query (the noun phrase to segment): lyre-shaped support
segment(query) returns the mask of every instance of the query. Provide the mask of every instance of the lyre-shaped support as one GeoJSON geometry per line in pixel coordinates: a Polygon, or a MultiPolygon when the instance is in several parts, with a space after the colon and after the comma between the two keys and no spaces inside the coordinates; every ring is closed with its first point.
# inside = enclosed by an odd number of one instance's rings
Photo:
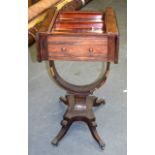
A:
{"type": "Polygon", "coordinates": [[[110,69],[110,64],[109,62],[107,63],[105,71],[102,73],[100,78],[95,82],[91,84],[84,86],[79,86],[71,84],[65,81],[58,73],[55,67],[54,61],[50,61],[49,66],[50,64],[50,70],[53,77],[58,84],[65,89],[66,89],[69,94],[64,97],[61,96],[59,99],[62,102],[67,106],[68,106],[67,110],[64,115],[63,119],[61,123],[62,127],[57,136],[53,139],[52,144],[54,145],[58,145],[59,141],[63,138],[74,121],[81,121],[85,122],[88,126],[93,137],[102,149],[104,149],[105,145],[105,144],[101,139],[96,129],[97,125],[95,121],[96,120],[95,116],[93,112],[93,107],[98,106],[102,104],[106,104],[104,99],[99,99],[95,96],[91,96],[96,89],[102,86],[105,82],[110,69]]]}

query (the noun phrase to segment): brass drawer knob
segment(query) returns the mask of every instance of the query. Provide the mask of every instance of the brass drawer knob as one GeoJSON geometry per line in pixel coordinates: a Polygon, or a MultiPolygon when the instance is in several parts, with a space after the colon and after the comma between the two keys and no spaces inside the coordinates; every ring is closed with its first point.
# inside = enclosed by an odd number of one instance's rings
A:
{"type": "Polygon", "coordinates": [[[61,50],[61,52],[64,52],[62,53],[66,52],[66,48],[64,47],[62,47],[61,50]]]}
{"type": "Polygon", "coordinates": [[[89,48],[89,56],[92,56],[93,54],[93,48],[89,48]]]}

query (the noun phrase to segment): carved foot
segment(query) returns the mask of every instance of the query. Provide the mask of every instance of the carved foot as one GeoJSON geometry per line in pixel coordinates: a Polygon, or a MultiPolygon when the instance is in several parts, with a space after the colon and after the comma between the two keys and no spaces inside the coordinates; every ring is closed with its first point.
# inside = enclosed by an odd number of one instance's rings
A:
{"type": "Polygon", "coordinates": [[[66,105],[68,105],[68,101],[66,97],[60,96],[59,98],[61,102],[62,102],[66,105]]]}
{"type": "Polygon", "coordinates": [[[97,142],[102,150],[104,150],[105,146],[105,144],[100,137],[96,129],[96,125],[97,126],[95,122],[93,122],[93,126],[89,124],[88,125],[90,130],[93,137],[97,142]]]}
{"type": "Polygon", "coordinates": [[[57,146],[60,140],[64,137],[68,130],[71,124],[72,123],[69,123],[65,120],[64,119],[61,123],[62,127],[57,136],[53,139],[51,143],[52,143],[52,144],[57,146]]]}
{"type": "Polygon", "coordinates": [[[96,100],[93,105],[94,106],[98,106],[102,104],[105,104],[106,103],[104,99],[96,99],[96,100]]]}

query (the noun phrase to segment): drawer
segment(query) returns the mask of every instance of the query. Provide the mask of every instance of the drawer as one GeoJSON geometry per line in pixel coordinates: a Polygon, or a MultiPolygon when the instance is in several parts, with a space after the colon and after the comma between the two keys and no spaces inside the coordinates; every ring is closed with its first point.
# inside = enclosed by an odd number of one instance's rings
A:
{"type": "Polygon", "coordinates": [[[100,37],[96,38],[92,36],[86,37],[72,37],[56,36],[52,36],[54,37],[49,37],[47,40],[47,49],[49,58],[51,58],[55,56],[58,57],[79,57],[93,57],[100,56],[107,57],[108,49],[108,42],[106,37],[100,37]]]}

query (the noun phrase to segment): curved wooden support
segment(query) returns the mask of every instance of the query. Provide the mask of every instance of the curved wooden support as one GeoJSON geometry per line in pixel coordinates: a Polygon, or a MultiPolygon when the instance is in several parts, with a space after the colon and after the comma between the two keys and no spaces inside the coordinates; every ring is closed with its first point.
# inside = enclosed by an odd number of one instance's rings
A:
{"type": "Polygon", "coordinates": [[[95,126],[91,126],[89,123],[88,125],[92,135],[99,145],[102,150],[104,150],[105,146],[105,144],[100,137],[97,131],[95,126]]]}
{"type": "Polygon", "coordinates": [[[69,92],[69,94],[73,94],[87,96],[90,94],[93,94],[94,91],[100,87],[106,82],[108,74],[110,70],[110,62],[107,62],[106,68],[105,71],[102,71],[101,76],[99,79],[91,84],[83,86],[79,86],[69,83],[62,78],[58,73],[55,66],[54,61],[49,61],[50,72],[52,76],[55,80],[59,86],[60,86],[69,92]]]}
{"type": "Polygon", "coordinates": [[[96,129],[97,123],[96,125],[95,119],[96,119],[93,112],[93,106],[98,106],[102,104],[105,104],[105,101],[94,96],[88,96],[91,94],[98,88],[102,86],[105,82],[107,78],[110,68],[110,64],[111,63],[107,62],[106,68],[102,73],[100,79],[97,81],[91,84],[83,86],[79,86],[69,83],[62,78],[58,73],[55,66],[54,61],[49,61],[50,71],[53,77],[58,84],[63,88],[68,91],[69,95],[67,95],[64,97],[61,96],[59,99],[66,105],[68,106],[67,110],[64,115],[62,123],[61,122],[62,127],[57,136],[53,139],[52,144],[54,145],[58,145],[59,141],[64,137],[72,123],[75,121],[81,121],[85,122],[89,126],[90,132],[101,148],[103,150],[105,146],[105,144],[101,139],[98,134],[96,129]]]}
{"type": "Polygon", "coordinates": [[[60,140],[64,137],[72,123],[70,122],[65,121],[67,120],[63,120],[61,124],[62,124],[62,128],[61,129],[57,135],[52,141],[51,143],[56,146],[57,146],[60,140]]]}

